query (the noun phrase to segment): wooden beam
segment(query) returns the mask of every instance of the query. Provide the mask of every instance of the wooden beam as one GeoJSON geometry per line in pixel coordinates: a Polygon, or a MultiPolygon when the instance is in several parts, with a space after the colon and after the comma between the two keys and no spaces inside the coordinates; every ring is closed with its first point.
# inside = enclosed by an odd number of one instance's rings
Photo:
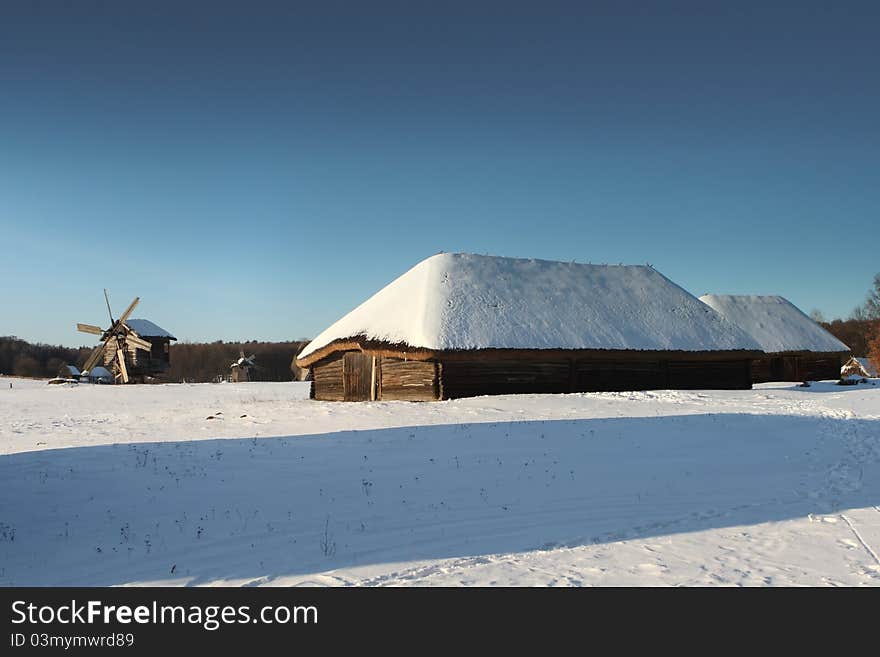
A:
{"type": "Polygon", "coordinates": [[[130,332],[126,334],[125,339],[127,343],[133,345],[138,348],[142,349],[146,351],[151,352],[152,348],[152,344],[130,332]]]}
{"type": "Polygon", "coordinates": [[[435,350],[373,342],[362,342],[355,340],[333,342],[302,359],[295,360],[299,367],[308,367],[334,353],[349,351],[361,351],[368,355],[415,361],[441,360],[445,361],[460,360],[533,360],[542,361],[554,358],[629,360],[643,360],[647,358],[679,360],[707,361],[753,359],[765,356],[765,352],[750,350],[708,351],[662,350],[558,349],[502,349],[494,348],[467,350],[435,350]]]}
{"type": "Polygon", "coordinates": [[[93,350],[83,366],[83,370],[90,371],[103,354],[107,346],[110,337],[93,350]]]}
{"type": "Polygon", "coordinates": [[[118,321],[123,323],[130,315],[139,302],[139,297],[135,297],[129,306],[119,318],[118,321]]]}
{"type": "Polygon", "coordinates": [[[118,362],[119,374],[122,379],[123,383],[128,383],[129,379],[125,363],[124,356],[124,350],[117,348],[116,354],[118,362]]]}
{"type": "Polygon", "coordinates": [[[104,330],[99,327],[92,325],[77,323],[77,330],[81,332],[98,335],[103,335],[104,330]]]}

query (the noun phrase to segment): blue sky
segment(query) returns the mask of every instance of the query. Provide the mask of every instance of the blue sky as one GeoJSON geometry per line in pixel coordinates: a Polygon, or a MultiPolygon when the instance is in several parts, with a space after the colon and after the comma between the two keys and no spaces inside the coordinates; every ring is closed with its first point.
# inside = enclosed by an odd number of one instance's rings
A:
{"type": "Polygon", "coordinates": [[[189,340],[290,339],[312,336],[412,265],[441,250],[591,262],[649,263],[693,293],[781,293],[806,311],[819,308],[828,316],[846,315],[862,301],[880,262],[876,255],[880,198],[880,54],[877,3],[617,2],[582,3],[173,3],[3,3],[0,7],[0,234],[3,246],[0,333],[67,345],[91,343],[74,329],[75,322],[102,323],[106,316],[101,289],[107,287],[118,312],[136,295],[142,296],[140,314],[189,340]]]}

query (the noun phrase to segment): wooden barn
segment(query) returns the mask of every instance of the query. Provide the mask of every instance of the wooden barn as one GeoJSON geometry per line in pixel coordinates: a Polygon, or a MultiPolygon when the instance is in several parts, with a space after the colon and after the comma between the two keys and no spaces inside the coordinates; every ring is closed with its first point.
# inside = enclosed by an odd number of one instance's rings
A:
{"type": "Polygon", "coordinates": [[[751,387],[750,362],[761,354],[755,340],[649,266],[593,265],[460,254],[440,254],[424,260],[322,332],[299,353],[295,364],[312,370],[312,397],[321,400],[437,400],[490,394],[537,393],[663,389],[746,389],[751,387]]]}
{"type": "Polygon", "coordinates": [[[729,295],[704,295],[699,299],[742,329],[758,342],[764,354],[752,362],[752,379],[754,383],[777,381],[799,381],[834,379],[839,379],[842,364],[851,357],[849,348],[783,297],[776,296],[729,295]]]}
{"type": "MultiPolygon", "coordinates": [[[[143,319],[126,319],[124,323],[136,340],[126,340],[125,346],[127,371],[132,380],[142,382],[146,379],[159,376],[167,371],[170,367],[170,343],[177,340],[171,333],[149,320],[143,319]],[[149,343],[150,349],[145,349],[145,343],[149,343]]],[[[114,364],[115,353],[108,348],[104,353],[104,365],[112,369],[114,364]]]]}

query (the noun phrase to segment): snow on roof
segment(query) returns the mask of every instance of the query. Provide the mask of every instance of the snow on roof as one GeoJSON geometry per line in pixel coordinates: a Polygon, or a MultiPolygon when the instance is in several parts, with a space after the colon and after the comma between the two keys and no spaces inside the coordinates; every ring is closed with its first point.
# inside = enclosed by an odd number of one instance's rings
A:
{"type": "Polygon", "coordinates": [[[877,377],[880,373],[878,370],[868,358],[860,357],[856,359],[859,363],[864,369],[871,377],[877,377]]]}
{"type": "Polygon", "coordinates": [[[682,350],[686,351],[759,350],[757,342],[677,285],[649,266],[593,265],[541,260],[443,253],[422,261],[322,332],[297,357],[303,359],[336,340],[359,338],[434,350],[459,350],[492,348],[539,349],[682,350]]]}
{"type": "Polygon", "coordinates": [[[81,373],[78,368],[74,365],[70,364],[64,366],[69,372],[71,375],[75,376],[79,376],[81,373]]]}
{"type": "Polygon", "coordinates": [[[164,329],[149,320],[143,319],[128,319],[124,322],[141,337],[165,337],[176,340],[174,336],[164,329]]]}
{"type": "Polygon", "coordinates": [[[709,295],[701,296],[700,300],[704,302],[751,335],[761,346],[764,351],[770,353],[797,351],[830,352],[839,352],[850,351],[847,346],[812,320],[800,310],[783,297],[776,296],[726,295],[709,295]]]}
{"type": "MultiPolygon", "coordinates": [[[[113,378],[113,374],[109,370],[102,366],[95,366],[86,374],[90,377],[95,378],[113,378]]],[[[83,374],[86,375],[85,371],[83,374]]]]}

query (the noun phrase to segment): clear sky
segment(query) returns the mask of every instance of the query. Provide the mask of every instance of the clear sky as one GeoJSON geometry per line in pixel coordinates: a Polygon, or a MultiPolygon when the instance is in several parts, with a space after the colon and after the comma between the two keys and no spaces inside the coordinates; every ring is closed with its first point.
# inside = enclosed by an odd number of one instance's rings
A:
{"type": "Polygon", "coordinates": [[[828,316],[846,315],[863,299],[880,264],[880,3],[824,2],[399,2],[322,2],[304,3],[2,2],[0,11],[0,333],[66,345],[91,344],[91,337],[75,332],[74,322],[107,323],[101,288],[108,287],[117,313],[136,295],[143,297],[138,312],[186,340],[292,339],[312,336],[418,261],[441,250],[602,263],[649,263],[693,293],[781,293],[807,312],[818,307],[828,316]]]}

